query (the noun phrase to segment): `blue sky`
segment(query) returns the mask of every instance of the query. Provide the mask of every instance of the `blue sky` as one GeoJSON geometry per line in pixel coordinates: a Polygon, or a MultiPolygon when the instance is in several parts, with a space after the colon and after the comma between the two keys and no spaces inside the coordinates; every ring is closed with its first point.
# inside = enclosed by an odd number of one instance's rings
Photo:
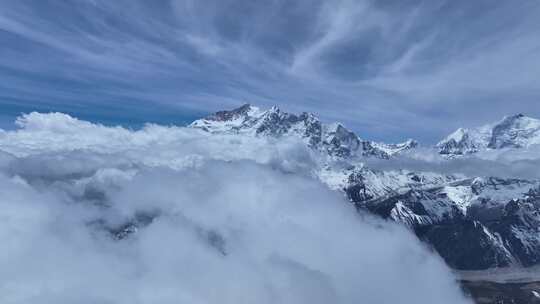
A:
{"type": "Polygon", "coordinates": [[[137,126],[146,121],[183,124],[206,113],[231,108],[247,102],[265,107],[276,104],[286,110],[314,112],[325,121],[341,121],[365,138],[395,142],[410,137],[432,144],[457,127],[483,124],[517,112],[540,118],[540,1],[491,1],[477,0],[431,1],[263,0],[158,0],[154,1],[120,0],[0,1],[0,127],[7,128],[18,113],[32,111],[63,111],[85,119],[107,123],[137,126]]]}

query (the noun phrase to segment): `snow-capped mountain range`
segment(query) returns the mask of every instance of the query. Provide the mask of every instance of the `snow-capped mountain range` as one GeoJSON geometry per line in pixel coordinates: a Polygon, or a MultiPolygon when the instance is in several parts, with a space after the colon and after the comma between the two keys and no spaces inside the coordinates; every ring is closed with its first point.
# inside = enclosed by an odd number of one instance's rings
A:
{"type": "MultiPolygon", "coordinates": [[[[396,168],[391,170],[376,170],[366,165],[366,158],[375,158],[384,161],[417,147],[417,142],[412,140],[399,144],[383,144],[363,139],[340,124],[323,124],[314,114],[304,113],[298,115],[287,113],[276,107],[264,111],[256,107],[246,105],[230,111],[221,111],[192,123],[190,127],[212,133],[275,138],[294,137],[299,139],[315,152],[323,155],[313,170],[313,175],[330,188],[342,192],[357,208],[387,219],[406,225],[422,240],[438,252],[448,265],[456,269],[472,270],[508,266],[529,266],[540,263],[540,181],[483,176],[448,175],[431,172],[418,172],[396,168]]],[[[509,116],[495,124],[475,129],[459,129],[435,146],[439,154],[457,156],[474,153],[486,149],[516,148],[524,149],[540,143],[540,121],[523,115],[509,116]]]]}
{"type": "Polygon", "coordinates": [[[436,146],[441,154],[452,155],[461,155],[474,153],[486,149],[519,148],[527,148],[531,146],[540,144],[540,120],[529,117],[522,114],[509,116],[494,124],[489,124],[478,128],[470,129],[460,128],[438,143],[436,146]]]}
{"type": "Polygon", "coordinates": [[[315,115],[305,112],[299,115],[291,114],[283,111],[276,107],[264,111],[256,107],[247,104],[230,111],[221,111],[202,119],[193,122],[189,127],[199,128],[212,133],[229,133],[250,135],[279,137],[284,136],[295,136],[299,137],[314,149],[327,151],[331,155],[341,157],[354,156],[373,156],[381,158],[388,158],[403,151],[416,147],[418,142],[411,140],[398,144],[387,144],[364,140],[339,123],[324,125],[315,115]]]}

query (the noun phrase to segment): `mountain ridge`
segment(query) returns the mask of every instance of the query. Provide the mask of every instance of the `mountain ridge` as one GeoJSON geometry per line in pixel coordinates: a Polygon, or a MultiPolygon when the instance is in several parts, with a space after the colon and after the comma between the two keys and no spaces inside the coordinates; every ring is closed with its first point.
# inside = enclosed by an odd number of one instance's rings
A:
{"type": "MultiPolygon", "coordinates": [[[[524,180],[485,176],[464,176],[398,169],[378,170],[368,167],[365,161],[370,158],[381,159],[383,162],[417,147],[418,143],[412,140],[399,144],[386,144],[365,140],[339,123],[324,124],[312,113],[291,114],[274,107],[264,111],[247,104],[229,111],[220,111],[205,118],[194,121],[190,126],[215,134],[229,134],[279,138],[286,136],[297,136],[310,148],[327,156],[313,170],[313,175],[331,189],[342,192],[357,209],[404,225],[438,253],[451,268],[462,270],[477,270],[512,266],[522,267],[540,264],[540,180],[524,180]]],[[[527,147],[522,141],[529,138],[534,138],[535,132],[523,132],[536,126],[536,121],[521,114],[507,117],[498,123],[473,130],[460,129],[447,137],[447,141],[457,144],[445,146],[454,155],[472,154],[492,146],[504,148],[514,143],[520,143],[520,147],[527,147]]]]}
{"type": "Polygon", "coordinates": [[[506,116],[498,122],[471,129],[460,128],[455,131],[439,142],[435,146],[439,153],[445,155],[465,155],[475,153],[484,150],[492,149],[492,150],[508,148],[514,148],[518,149],[525,148],[540,144],[540,120],[520,114],[510,116],[506,116]]]}
{"type": "Polygon", "coordinates": [[[304,112],[298,115],[284,112],[275,105],[268,110],[262,110],[249,104],[245,104],[230,111],[220,111],[191,123],[189,127],[201,129],[211,133],[229,133],[246,134],[254,136],[269,136],[276,137],[292,135],[302,138],[311,148],[325,150],[332,156],[343,157],[349,157],[355,155],[387,159],[404,151],[418,147],[418,142],[410,139],[402,143],[394,144],[381,143],[363,139],[340,123],[323,124],[318,117],[311,113],[304,112]]]}

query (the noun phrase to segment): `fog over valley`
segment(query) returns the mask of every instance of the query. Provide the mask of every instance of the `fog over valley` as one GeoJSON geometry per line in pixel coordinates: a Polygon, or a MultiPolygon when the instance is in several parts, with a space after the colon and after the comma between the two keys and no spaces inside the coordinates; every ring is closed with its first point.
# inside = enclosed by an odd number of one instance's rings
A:
{"type": "Polygon", "coordinates": [[[0,259],[2,269],[0,298],[3,303],[51,302],[58,303],[122,303],[145,302],[176,303],[183,300],[192,303],[356,303],[363,300],[372,303],[467,303],[449,270],[438,256],[431,252],[403,227],[357,212],[341,193],[332,191],[310,176],[314,155],[302,144],[293,140],[280,142],[259,138],[208,135],[196,129],[150,125],[138,131],[97,125],[60,114],[33,114],[18,119],[19,130],[0,132],[1,163],[0,204],[2,253],[0,259]]]}

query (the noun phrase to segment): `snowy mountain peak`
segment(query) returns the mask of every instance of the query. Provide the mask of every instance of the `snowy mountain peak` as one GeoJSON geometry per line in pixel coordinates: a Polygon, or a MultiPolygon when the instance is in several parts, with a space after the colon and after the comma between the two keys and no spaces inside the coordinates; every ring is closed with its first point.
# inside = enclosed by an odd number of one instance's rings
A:
{"type": "Polygon", "coordinates": [[[221,111],[217,112],[210,116],[206,118],[207,120],[220,121],[228,121],[236,119],[243,116],[247,116],[249,113],[255,111],[253,110],[258,110],[257,108],[253,108],[250,104],[245,104],[240,107],[232,110],[230,111],[221,111]]]}
{"type": "Polygon", "coordinates": [[[536,144],[540,144],[540,120],[526,116],[522,114],[506,117],[493,128],[491,139],[489,143],[489,147],[494,149],[507,147],[518,148],[524,148],[536,144]]]}
{"type": "Polygon", "coordinates": [[[453,133],[449,135],[446,139],[447,140],[453,140],[457,142],[464,140],[464,137],[468,136],[468,130],[463,128],[459,128],[453,133]]]}
{"type": "Polygon", "coordinates": [[[460,128],[448,136],[436,145],[440,154],[451,155],[460,155],[474,153],[484,149],[519,148],[526,148],[533,145],[540,144],[540,120],[526,116],[522,113],[517,115],[507,116],[497,123],[483,126],[478,128],[470,129],[460,128]]]}
{"type": "Polygon", "coordinates": [[[264,111],[250,105],[246,104],[238,108],[228,111],[219,111],[205,118],[194,121],[189,127],[198,128],[213,133],[222,133],[243,134],[255,136],[267,136],[271,137],[294,136],[301,138],[311,148],[326,152],[332,156],[340,157],[361,156],[373,156],[381,158],[388,158],[403,151],[416,147],[417,143],[411,140],[400,144],[389,144],[379,143],[363,140],[340,123],[324,124],[313,114],[305,112],[298,115],[285,112],[276,106],[264,111]]]}
{"type": "Polygon", "coordinates": [[[360,149],[361,141],[357,135],[351,131],[347,129],[339,123],[333,123],[326,127],[325,130],[324,142],[328,147],[329,151],[333,154],[341,156],[349,155],[360,149]]]}
{"type": "Polygon", "coordinates": [[[491,126],[487,125],[476,129],[470,129],[460,128],[448,136],[436,145],[436,146],[441,154],[458,155],[474,153],[482,149],[486,148],[490,138],[491,132],[491,126]]]}

